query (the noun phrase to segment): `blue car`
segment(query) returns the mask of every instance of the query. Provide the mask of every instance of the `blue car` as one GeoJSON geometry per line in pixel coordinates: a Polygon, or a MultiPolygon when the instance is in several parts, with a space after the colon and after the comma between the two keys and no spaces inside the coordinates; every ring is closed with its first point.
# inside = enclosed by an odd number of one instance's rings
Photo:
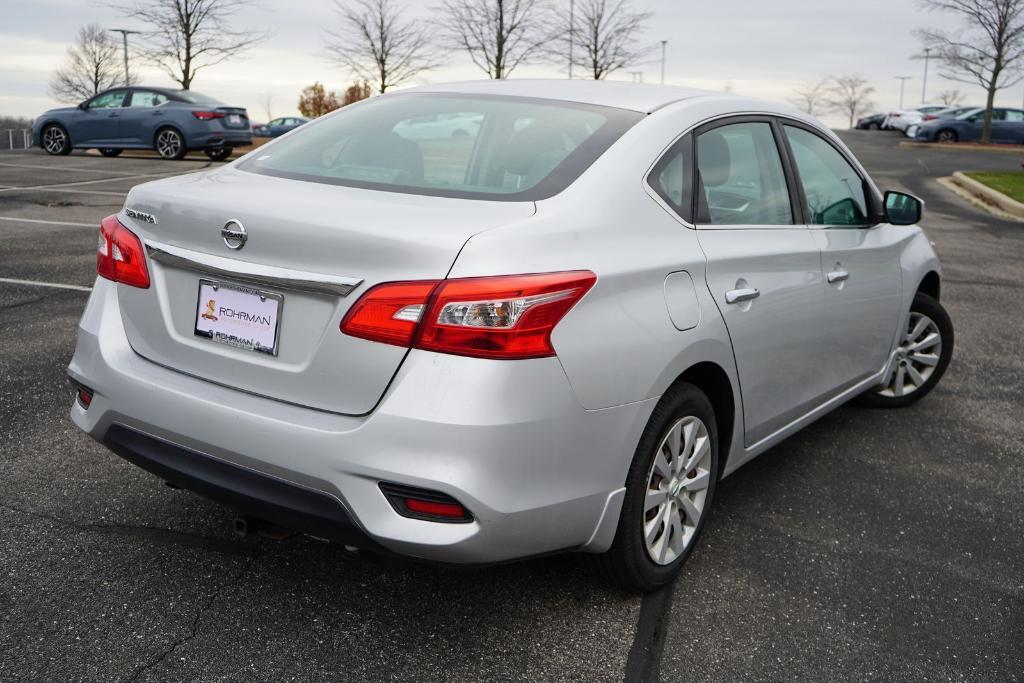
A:
{"type": "MultiPolygon", "coordinates": [[[[942,118],[921,123],[915,134],[915,141],[938,142],[972,142],[980,140],[984,121],[985,108],[976,108],[963,113],[953,118],[942,118]]],[[[1011,108],[993,108],[991,134],[990,138],[992,143],[1013,144],[1024,144],[1024,110],[1011,108]]]]}
{"type": "Polygon", "coordinates": [[[277,137],[294,129],[310,121],[311,119],[299,116],[275,118],[268,123],[254,127],[254,134],[261,137],[277,137]]]}
{"type": "Polygon", "coordinates": [[[102,92],[76,106],[50,110],[35,119],[33,126],[34,142],[48,153],[54,155],[67,155],[73,149],[96,148],[105,156],[117,156],[125,149],[155,149],[163,159],[181,159],[189,150],[202,150],[213,160],[227,159],[234,147],[250,145],[252,137],[246,109],[226,106],[217,100],[193,91],[145,87],[119,87],[102,92]]]}

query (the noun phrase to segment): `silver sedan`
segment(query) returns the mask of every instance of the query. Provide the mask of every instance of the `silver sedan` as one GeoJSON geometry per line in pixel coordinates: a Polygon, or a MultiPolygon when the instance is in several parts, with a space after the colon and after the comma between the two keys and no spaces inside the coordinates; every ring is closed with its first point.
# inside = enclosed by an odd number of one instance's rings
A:
{"type": "Polygon", "coordinates": [[[447,563],[490,563],[561,551],[581,551],[608,578],[631,590],[652,590],[672,580],[698,541],[722,477],[852,398],[883,409],[904,406],[929,394],[951,361],[954,328],[940,303],[940,263],[918,223],[923,205],[909,194],[880,191],[846,147],[826,127],[791,108],[725,94],[630,83],[523,80],[429,86],[376,97],[320,118],[222,168],[147,183],[132,189],[121,212],[102,221],[98,241],[98,278],[83,316],[69,373],[78,390],[70,416],[83,431],[156,476],[269,522],[359,547],[447,563]],[[437,121],[473,121],[457,136],[437,121]]]}

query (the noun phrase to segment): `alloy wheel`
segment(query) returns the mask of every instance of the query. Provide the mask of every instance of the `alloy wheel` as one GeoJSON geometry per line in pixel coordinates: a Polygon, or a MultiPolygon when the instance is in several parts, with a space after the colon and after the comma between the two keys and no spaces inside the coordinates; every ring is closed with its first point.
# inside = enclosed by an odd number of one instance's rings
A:
{"type": "Polygon", "coordinates": [[[172,130],[164,130],[158,135],[157,142],[157,150],[160,155],[165,158],[173,158],[180,152],[182,142],[178,133],[172,130]]]}
{"type": "Polygon", "coordinates": [[[656,452],[648,476],[643,516],[643,533],[646,550],[652,561],[659,565],[669,565],[682,555],[694,537],[704,510],[712,474],[711,469],[712,454],[710,437],[706,425],[697,417],[689,416],[676,421],[665,436],[656,452]]]}
{"type": "Polygon", "coordinates": [[[944,130],[939,132],[938,137],[938,141],[943,142],[952,142],[956,141],[956,135],[952,131],[944,130]]]}
{"type": "Polygon", "coordinates": [[[929,317],[921,313],[911,312],[907,332],[901,340],[896,352],[896,365],[889,382],[878,394],[888,397],[898,397],[907,396],[919,390],[930,378],[939,362],[942,351],[942,340],[938,325],[929,317]]]}
{"type": "Polygon", "coordinates": [[[43,142],[46,151],[51,154],[58,154],[63,150],[66,143],[67,137],[66,133],[59,126],[51,126],[44,131],[43,142]]]}

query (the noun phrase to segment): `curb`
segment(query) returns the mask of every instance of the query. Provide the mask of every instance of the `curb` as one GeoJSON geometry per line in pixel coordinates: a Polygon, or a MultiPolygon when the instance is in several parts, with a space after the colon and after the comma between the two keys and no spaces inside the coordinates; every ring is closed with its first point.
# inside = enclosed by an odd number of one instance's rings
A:
{"type": "Polygon", "coordinates": [[[898,143],[898,147],[905,148],[914,148],[939,150],[948,151],[969,151],[1024,155],[1024,146],[1018,145],[981,145],[977,143],[950,143],[902,141],[898,143]]]}
{"type": "Polygon", "coordinates": [[[1024,219],[1024,204],[1013,199],[1002,193],[997,191],[978,181],[973,179],[961,172],[957,171],[953,173],[951,180],[956,185],[987,206],[997,209],[1001,212],[1020,219],[1024,219]]]}

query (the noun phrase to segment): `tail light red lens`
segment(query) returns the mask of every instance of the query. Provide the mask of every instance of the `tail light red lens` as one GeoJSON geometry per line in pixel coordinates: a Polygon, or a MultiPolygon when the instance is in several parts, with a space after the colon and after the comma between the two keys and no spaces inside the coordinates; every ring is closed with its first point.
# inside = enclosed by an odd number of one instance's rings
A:
{"type": "Polygon", "coordinates": [[[115,214],[106,218],[101,222],[97,249],[97,273],[106,279],[145,289],[151,286],[142,243],[138,237],[119,222],[115,214]]]}
{"type": "Polygon", "coordinates": [[[925,121],[936,120],[938,117],[934,115],[930,114],[928,114],[923,117],[924,122],[925,121]]]}
{"type": "Polygon", "coordinates": [[[372,288],[354,305],[341,323],[341,330],[347,334],[380,342],[451,354],[496,359],[521,359],[555,356],[550,337],[556,325],[596,282],[596,275],[588,270],[556,273],[455,279],[449,280],[388,283],[372,288]]]}
{"type": "Polygon", "coordinates": [[[192,114],[194,117],[200,120],[208,120],[224,118],[224,112],[208,111],[193,111],[192,114]]]}

